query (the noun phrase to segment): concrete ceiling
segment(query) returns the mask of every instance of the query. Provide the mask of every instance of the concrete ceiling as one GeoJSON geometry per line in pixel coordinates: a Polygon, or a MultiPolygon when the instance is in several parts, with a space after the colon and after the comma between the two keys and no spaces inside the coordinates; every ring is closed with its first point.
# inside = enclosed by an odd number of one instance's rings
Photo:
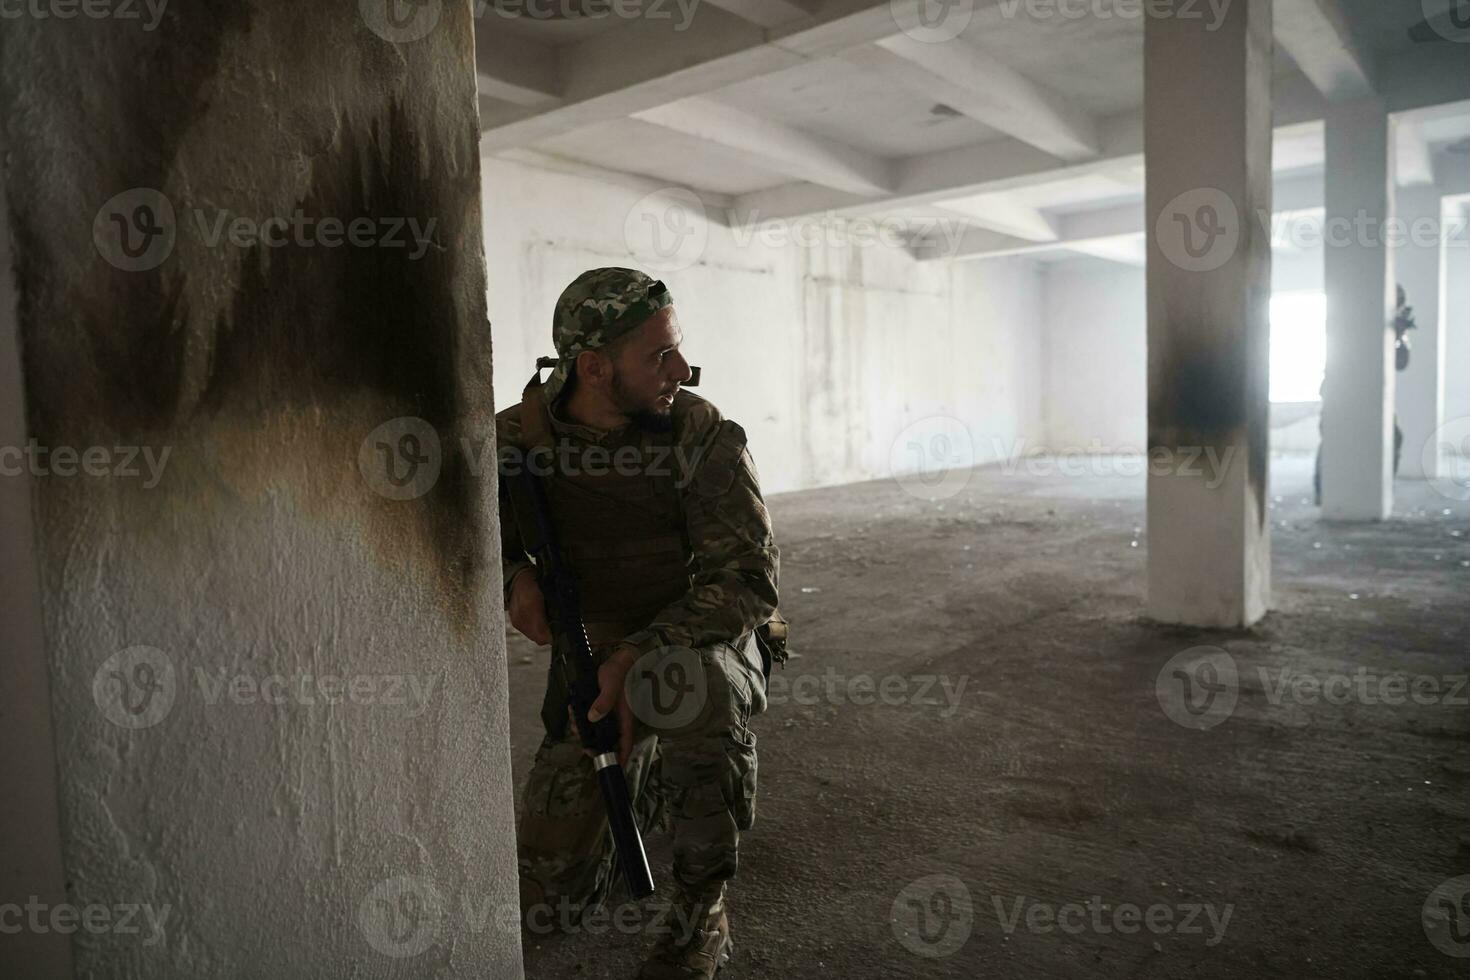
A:
{"type": "MultiPolygon", "coordinates": [[[[916,0],[653,0],[609,8],[610,0],[496,0],[520,17],[485,9],[476,20],[484,150],[488,153],[541,154],[718,196],[732,214],[780,219],[832,213],[932,220],[938,214],[973,224],[979,255],[989,250],[1098,255],[1131,262],[1140,255],[1129,237],[1062,234],[1063,225],[1105,231],[1108,219],[1128,225],[1142,196],[1143,25],[1136,0],[1091,0],[1051,6],[1026,0],[978,0],[964,32],[947,44],[916,44],[912,30],[916,0]],[[611,9],[644,12],[642,17],[590,16],[611,9]]],[[[1449,0],[1276,0],[1274,168],[1280,180],[1320,174],[1323,152],[1322,117],[1327,101],[1378,90],[1400,120],[1401,181],[1429,182],[1437,159],[1470,143],[1470,101],[1444,106],[1451,98],[1470,100],[1470,44],[1456,44],[1420,21],[1449,0]]]]}

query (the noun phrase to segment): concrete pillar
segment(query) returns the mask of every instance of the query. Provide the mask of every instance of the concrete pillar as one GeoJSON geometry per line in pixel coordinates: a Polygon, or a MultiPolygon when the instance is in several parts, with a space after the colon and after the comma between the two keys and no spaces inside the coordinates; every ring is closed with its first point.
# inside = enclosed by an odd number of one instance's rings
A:
{"type": "Polygon", "coordinates": [[[1389,121],[1381,101],[1372,98],[1330,105],[1326,117],[1324,278],[1327,301],[1327,344],[1322,427],[1322,516],[1340,520],[1383,520],[1392,510],[1392,457],[1395,372],[1390,324],[1394,300],[1392,252],[1387,246],[1386,222],[1390,215],[1392,167],[1389,151],[1389,121]]]}
{"type": "Polygon", "coordinates": [[[389,17],[391,4],[240,2],[171,5],[133,20],[15,14],[0,29],[0,175],[19,306],[0,288],[0,436],[3,453],[0,616],[7,656],[0,691],[0,904],[38,902],[20,937],[0,934],[0,976],[41,976],[79,977],[522,977],[493,462],[491,389],[470,5],[420,4],[411,24],[389,17]],[[32,522],[11,517],[28,486],[32,522]],[[35,956],[12,970],[16,949],[35,956]]]}
{"type": "Polygon", "coordinates": [[[1422,450],[1444,419],[1445,372],[1444,293],[1443,273],[1445,258],[1441,192],[1434,186],[1398,188],[1395,212],[1407,233],[1394,258],[1398,284],[1405,289],[1409,305],[1413,308],[1417,328],[1409,333],[1411,352],[1409,366],[1396,377],[1396,413],[1404,438],[1398,476],[1406,478],[1431,478],[1439,475],[1435,453],[1426,461],[1422,450]]]}
{"type": "Polygon", "coordinates": [[[1269,597],[1269,524],[1267,519],[1269,287],[1270,283],[1272,3],[1268,0],[1249,0],[1231,5],[1218,29],[1207,29],[1199,18],[1145,17],[1145,150],[1146,166],[1149,430],[1150,463],[1147,490],[1149,613],[1156,620],[1207,626],[1247,625],[1264,615],[1269,597]]]}
{"type": "MultiPolygon", "coordinates": [[[[5,638],[4,684],[0,684],[0,744],[9,748],[0,752],[0,903],[37,899],[53,906],[65,902],[64,873],[60,833],[58,770],[54,744],[49,678],[43,634],[38,569],[36,563],[32,481],[4,448],[25,446],[27,438],[21,379],[18,310],[8,209],[4,194],[0,194],[0,530],[0,632],[5,638]]],[[[56,931],[7,930],[0,942],[0,976],[48,980],[69,980],[73,975],[69,936],[56,931]]],[[[0,131],[0,161],[5,158],[5,137],[0,131]]]]}

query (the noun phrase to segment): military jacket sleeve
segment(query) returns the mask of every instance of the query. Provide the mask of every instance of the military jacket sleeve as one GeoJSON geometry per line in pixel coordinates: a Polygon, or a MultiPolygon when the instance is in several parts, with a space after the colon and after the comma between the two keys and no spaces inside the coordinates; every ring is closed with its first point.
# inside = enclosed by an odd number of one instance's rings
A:
{"type": "Polygon", "coordinates": [[[627,636],[624,642],[644,653],[668,645],[698,647],[721,641],[730,642],[768,621],[778,602],[779,554],[743,428],[733,421],[724,419],[706,402],[700,402],[676,431],[676,453],[680,474],[680,494],[687,536],[692,552],[692,578],[689,592],[662,609],[648,626],[627,636]]]}
{"type": "MultiPolygon", "coordinates": [[[[508,491],[502,483],[499,487],[498,510],[500,530],[503,599],[508,605],[510,588],[516,575],[522,570],[534,567],[521,542],[513,509],[510,504],[508,491]]],[[[519,443],[521,436],[517,410],[500,413],[496,418],[497,451],[503,452],[519,443]]]]}

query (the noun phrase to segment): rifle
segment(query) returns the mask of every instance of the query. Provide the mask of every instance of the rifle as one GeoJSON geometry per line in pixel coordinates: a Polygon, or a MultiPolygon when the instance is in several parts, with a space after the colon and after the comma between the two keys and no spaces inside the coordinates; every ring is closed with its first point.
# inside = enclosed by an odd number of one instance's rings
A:
{"type": "Polygon", "coordinates": [[[522,545],[535,561],[553,640],[552,654],[566,688],[574,721],[583,746],[591,752],[617,855],[631,896],[639,900],[655,892],[651,872],[631,804],[625,774],[618,760],[619,731],[616,714],[611,713],[593,724],[587,715],[600,693],[598,669],[585,628],[577,584],[561,553],[551,519],[544,485],[524,462],[511,473],[504,464],[499,467],[500,478],[508,493],[522,545]]]}

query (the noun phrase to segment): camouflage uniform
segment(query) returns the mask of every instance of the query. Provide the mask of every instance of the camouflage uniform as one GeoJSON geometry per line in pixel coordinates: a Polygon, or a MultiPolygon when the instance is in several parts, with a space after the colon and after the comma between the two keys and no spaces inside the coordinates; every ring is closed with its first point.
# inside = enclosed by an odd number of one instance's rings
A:
{"type": "MultiPolygon", "coordinates": [[[[590,637],[599,660],[621,643],[639,651],[628,688],[635,716],[635,746],[626,771],[642,828],[672,826],[676,899],[702,904],[723,923],[723,886],[737,872],[739,832],[751,828],[755,813],[756,739],[748,724],[766,705],[766,673],[755,631],[773,617],[777,600],[778,553],[743,430],[708,402],[682,389],[673,399],[671,432],[660,435],[629,424],[609,433],[570,421],[556,409],[577,353],[600,347],[639,326],[670,301],[660,284],[630,269],[599,269],[577,278],[557,303],[553,330],[559,363],[541,390],[557,454],[546,481],[553,519],[581,590],[590,637]],[[593,454],[638,463],[615,474],[594,472],[593,454]]],[[[534,929],[533,909],[556,920],[604,902],[616,876],[607,823],[592,766],[566,721],[566,693],[551,670],[541,718],[547,730],[527,782],[518,841],[523,906],[534,929]]],[[[501,523],[506,594],[515,576],[529,566],[503,495],[501,523]]],[[[497,414],[497,436],[500,447],[527,447],[526,404],[497,414]]]]}

